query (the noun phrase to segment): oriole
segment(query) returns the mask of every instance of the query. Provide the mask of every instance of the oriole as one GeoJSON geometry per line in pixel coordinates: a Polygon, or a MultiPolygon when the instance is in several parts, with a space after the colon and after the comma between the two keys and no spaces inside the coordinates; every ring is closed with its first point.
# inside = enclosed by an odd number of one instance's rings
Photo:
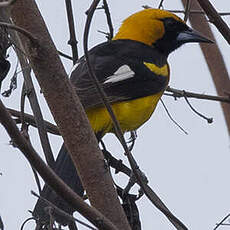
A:
{"type": "MultiPolygon", "coordinates": [[[[146,9],[132,15],[124,20],[118,32],[112,40],[98,45],[91,49],[89,53],[90,62],[106,94],[116,116],[121,126],[123,132],[129,131],[137,129],[150,118],[155,109],[157,104],[168,84],[170,76],[170,71],[167,59],[169,54],[185,43],[194,42],[212,42],[186,25],[184,21],[172,13],[158,9],[146,9]]],[[[103,137],[106,133],[114,131],[111,119],[89,75],[85,59],[83,56],[73,68],[70,79],[73,84],[86,112],[91,125],[94,131],[99,138],[103,137]]],[[[82,193],[76,185],[76,180],[77,176],[73,165],[63,146],[58,157],[56,171],[78,194],[82,193]]],[[[51,195],[51,189],[47,188],[44,196],[65,210],[71,212],[71,209],[63,207],[63,202],[57,196],[51,195]]],[[[38,214],[38,203],[35,210],[38,214]]]]}

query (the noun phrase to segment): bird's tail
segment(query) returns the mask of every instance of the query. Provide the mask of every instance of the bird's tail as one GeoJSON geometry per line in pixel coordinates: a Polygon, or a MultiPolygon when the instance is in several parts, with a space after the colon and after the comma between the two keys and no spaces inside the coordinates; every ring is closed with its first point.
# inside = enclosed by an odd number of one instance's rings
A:
{"type": "MultiPolygon", "coordinates": [[[[83,196],[84,190],[82,186],[81,182],[74,165],[70,156],[67,151],[66,147],[63,144],[60,150],[57,158],[55,163],[55,167],[54,170],[59,177],[80,196],[83,196]]],[[[70,206],[58,195],[56,193],[53,189],[46,184],[45,184],[41,193],[42,198],[43,197],[64,211],[72,215],[75,210],[70,206]]],[[[48,223],[50,218],[49,214],[45,211],[45,208],[49,205],[46,203],[41,199],[40,198],[37,202],[33,211],[33,216],[38,220],[41,225],[48,223]]],[[[59,223],[63,225],[65,225],[69,224],[69,221],[65,218],[63,216],[55,215],[55,220],[59,223]]]]}

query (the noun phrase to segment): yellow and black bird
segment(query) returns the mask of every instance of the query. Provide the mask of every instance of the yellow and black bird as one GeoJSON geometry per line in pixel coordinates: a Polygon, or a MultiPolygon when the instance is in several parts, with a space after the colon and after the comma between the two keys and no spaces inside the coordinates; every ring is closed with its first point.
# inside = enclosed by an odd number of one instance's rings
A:
{"type": "MultiPolygon", "coordinates": [[[[146,9],[132,15],[124,20],[118,32],[112,40],[98,45],[91,49],[89,53],[89,59],[94,71],[106,94],[116,116],[122,128],[123,132],[135,130],[137,129],[150,118],[155,109],[157,104],[169,82],[170,74],[169,65],[167,61],[168,55],[182,45],[191,42],[212,42],[187,26],[183,20],[170,12],[158,9],[146,9]]],[[[71,81],[76,88],[76,91],[86,112],[91,125],[95,133],[100,140],[106,133],[114,132],[112,121],[89,75],[86,62],[83,56],[74,67],[70,77],[71,81]]],[[[79,180],[72,162],[64,146],[63,146],[57,158],[55,172],[81,196],[83,192],[83,188],[79,190],[79,180]]],[[[66,204],[46,185],[42,195],[66,211],[70,213],[74,211],[66,204]]],[[[41,217],[41,207],[45,207],[39,201],[35,207],[34,214],[41,217]]]]}

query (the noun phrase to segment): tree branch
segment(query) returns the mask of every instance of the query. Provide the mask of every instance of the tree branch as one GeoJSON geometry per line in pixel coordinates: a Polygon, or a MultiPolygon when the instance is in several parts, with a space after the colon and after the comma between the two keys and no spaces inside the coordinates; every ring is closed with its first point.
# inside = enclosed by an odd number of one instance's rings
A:
{"type": "MultiPolygon", "coordinates": [[[[201,14],[205,15],[206,13],[204,11],[200,10],[190,10],[190,14],[201,14]]],[[[167,9],[169,10],[165,9],[168,11],[174,13],[181,13],[185,14],[185,10],[171,10],[167,9]]],[[[218,12],[218,15],[223,16],[229,16],[230,14],[230,12],[218,12]]]]}
{"type": "Polygon", "coordinates": [[[60,51],[58,51],[58,54],[63,57],[73,61],[73,58],[70,56],[60,51]]]}
{"type": "Polygon", "coordinates": [[[171,96],[175,98],[179,98],[184,97],[184,95],[188,98],[202,99],[206,100],[217,101],[221,102],[230,103],[230,96],[217,96],[202,94],[191,92],[183,90],[176,89],[169,86],[168,87],[166,90],[167,92],[171,92],[172,94],[163,93],[165,94],[163,95],[170,96],[171,96]]]}
{"type": "Polygon", "coordinates": [[[14,30],[19,32],[29,39],[31,41],[33,45],[36,45],[38,42],[38,40],[28,31],[20,27],[9,23],[1,22],[0,21],[0,26],[4,27],[5,28],[14,30]]]}
{"type": "MultiPolygon", "coordinates": [[[[45,127],[46,125],[47,132],[49,132],[55,135],[60,135],[60,134],[58,130],[57,126],[56,126],[53,124],[47,121],[44,121],[45,127]]],[[[37,126],[34,116],[26,113],[24,113],[24,118],[26,123],[29,123],[29,125],[33,125],[32,126],[37,128],[37,126]]],[[[7,108],[7,109],[10,113],[13,116],[18,118],[20,122],[21,112],[13,109],[7,108]]]]}
{"type": "Polygon", "coordinates": [[[109,8],[108,4],[106,0],[103,0],[103,7],[106,15],[108,27],[109,27],[109,32],[110,30],[108,40],[111,40],[113,37],[114,30],[113,27],[111,16],[109,9],[109,8]]]}
{"type": "Polygon", "coordinates": [[[0,230],[4,230],[4,226],[1,216],[0,217],[0,230]]]}
{"type": "Polygon", "coordinates": [[[230,30],[228,26],[220,16],[213,6],[212,5],[209,0],[197,0],[204,11],[208,17],[211,22],[216,26],[219,31],[229,44],[230,44],[230,30]]]}
{"type": "Polygon", "coordinates": [[[80,220],[79,220],[76,218],[75,218],[71,215],[67,213],[62,210],[46,199],[44,197],[40,196],[33,191],[31,191],[31,194],[35,196],[40,199],[41,199],[46,203],[47,203],[49,207],[45,207],[47,208],[45,209],[50,208],[54,209],[51,211],[54,212],[64,217],[68,220],[72,222],[76,222],[75,221],[90,229],[94,230],[98,230],[94,228],[80,220]]]}
{"type": "Polygon", "coordinates": [[[90,24],[94,13],[99,2],[99,0],[94,0],[90,8],[87,12],[87,19],[84,34],[84,49],[85,57],[89,73],[91,78],[94,83],[103,102],[112,120],[116,135],[118,138],[124,150],[134,174],[139,184],[145,193],[145,194],[154,205],[165,214],[172,224],[178,229],[182,229],[184,230],[188,228],[177,218],[173,215],[163,203],[160,199],[156,201],[156,195],[154,191],[148,186],[141,176],[142,174],[126,143],[124,136],[119,123],[112,109],[104,91],[99,82],[94,72],[90,62],[89,63],[88,48],[88,39],[90,24]]]}
{"type": "MultiPolygon", "coordinates": [[[[31,49],[31,45],[27,40],[22,40],[27,55],[30,61],[30,63],[39,83],[44,96],[58,126],[59,130],[63,137],[69,154],[70,154],[80,176],[83,186],[86,190],[91,204],[100,211],[116,225],[120,229],[129,229],[127,220],[116,193],[110,173],[105,168],[103,155],[98,146],[96,138],[91,128],[86,115],[73,86],[71,85],[60,59],[36,4],[34,0],[20,0],[15,3],[12,8],[12,18],[15,24],[27,30],[39,39],[39,46],[31,49]],[[23,18],[21,15],[23,11],[23,18]]],[[[56,191],[56,187],[55,191],[65,199],[67,194],[56,191]]]]}
{"type": "Polygon", "coordinates": [[[189,0],[187,0],[185,8],[184,19],[185,22],[187,22],[190,12],[191,5],[191,1],[189,0]]]}
{"type": "Polygon", "coordinates": [[[224,224],[222,223],[230,217],[230,214],[229,214],[227,215],[217,224],[216,223],[216,227],[212,230],[216,230],[218,228],[220,228],[218,227],[224,224]]]}
{"type": "MultiPolygon", "coordinates": [[[[201,14],[190,14],[189,19],[193,28],[197,29],[198,31],[202,31],[203,34],[208,37],[216,43],[211,45],[202,43],[199,44],[203,53],[209,69],[215,86],[217,91],[217,94],[222,97],[224,95],[230,92],[230,80],[229,76],[223,56],[218,46],[216,45],[217,43],[213,33],[207,20],[205,16],[201,14]]],[[[230,134],[230,104],[228,103],[221,103],[221,104],[223,111],[229,134],[230,134]]],[[[201,9],[198,2],[196,1],[191,1],[191,10],[193,10],[200,11],[201,9]]],[[[186,1],[186,0],[181,0],[185,7],[186,1]]]]}
{"type": "MultiPolygon", "coordinates": [[[[190,9],[189,14],[201,14],[205,15],[206,13],[204,11],[200,10],[191,10],[190,9]]],[[[186,14],[186,11],[184,10],[176,10],[164,9],[167,11],[174,13],[179,13],[186,14]]],[[[230,14],[230,12],[218,12],[218,15],[223,16],[229,16],[230,14]]],[[[144,5],[142,7],[145,9],[153,8],[148,5],[144,5]]]]}
{"type": "Polygon", "coordinates": [[[72,50],[73,60],[73,64],[75,64],[78,59],[78,50],[77,45],[78,43],[76,39],[76,36],[74,22],[73,14],[71,0],[65,0],[66,6],[67,15],[69,28],[70,36],[70,40],[69,38],[68,44],[71,46],[72,50]]]}
{"type": "Polygon", "coordinates": [[[62,196],[66,201],[67,202],[84,216],[92,223],[99,228],[110,230],[117,230],[117,228],[105,217],[98,211],[95,208],[91,207],[87,204],[75,193],[58,177],[50,167],[48,167],[36,152],[28,141],[22,136],[17,127],[15,123],[10,116],[10,115],[0,99],[0,121],[8,133],[11,138],[13,142],[21,151],[30,163],[39,173],[46,182],[56,191],[58,195],[62,196]],[[64,198],[62,194],[65,194],[64,198]]]}
{"type": "MultiPolygon", "coordinates": [[[[54,165],[54,159],[53,155],[49,141],[46,128],[44,122],[42,113],[39,104],[36,93],[31,77],[31,68],[25,55],[25,52],[21,42],[18,35],[13,29],[12,31],[9,31],[10,37],[15,47],[15,51],[19,60],[21,67],[25,83],[25,92],[29,100],[31,108],[33,112],[36,124],[40,138],[42,147],[43,149],[46,160],[49,166],[53,167],[54,165]]],[[[10,23],[10,17],[8,13],[2,9],[0,7],[1,17],[2,19],[8,23],[10,23]]]]}

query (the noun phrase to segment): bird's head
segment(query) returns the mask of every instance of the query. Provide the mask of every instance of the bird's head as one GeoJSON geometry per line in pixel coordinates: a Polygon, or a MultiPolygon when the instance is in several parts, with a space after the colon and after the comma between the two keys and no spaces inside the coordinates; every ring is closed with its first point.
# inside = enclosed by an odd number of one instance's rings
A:
{"type": "Polygon", "coordinates": [[[125,39],[138,41],[144,43],[149,46],[157,48],[161,53],[167,55],[171,52],[179,47],[183,44],[191,42],[204,42],[208,43],[213,42],[202,35],[196,31],[187,26],[184,21],[174,14],[164,10],[156,9],[146,9],[132,15],[124,20],[118,32],[113,39],[114,40],[125,39]]]}

